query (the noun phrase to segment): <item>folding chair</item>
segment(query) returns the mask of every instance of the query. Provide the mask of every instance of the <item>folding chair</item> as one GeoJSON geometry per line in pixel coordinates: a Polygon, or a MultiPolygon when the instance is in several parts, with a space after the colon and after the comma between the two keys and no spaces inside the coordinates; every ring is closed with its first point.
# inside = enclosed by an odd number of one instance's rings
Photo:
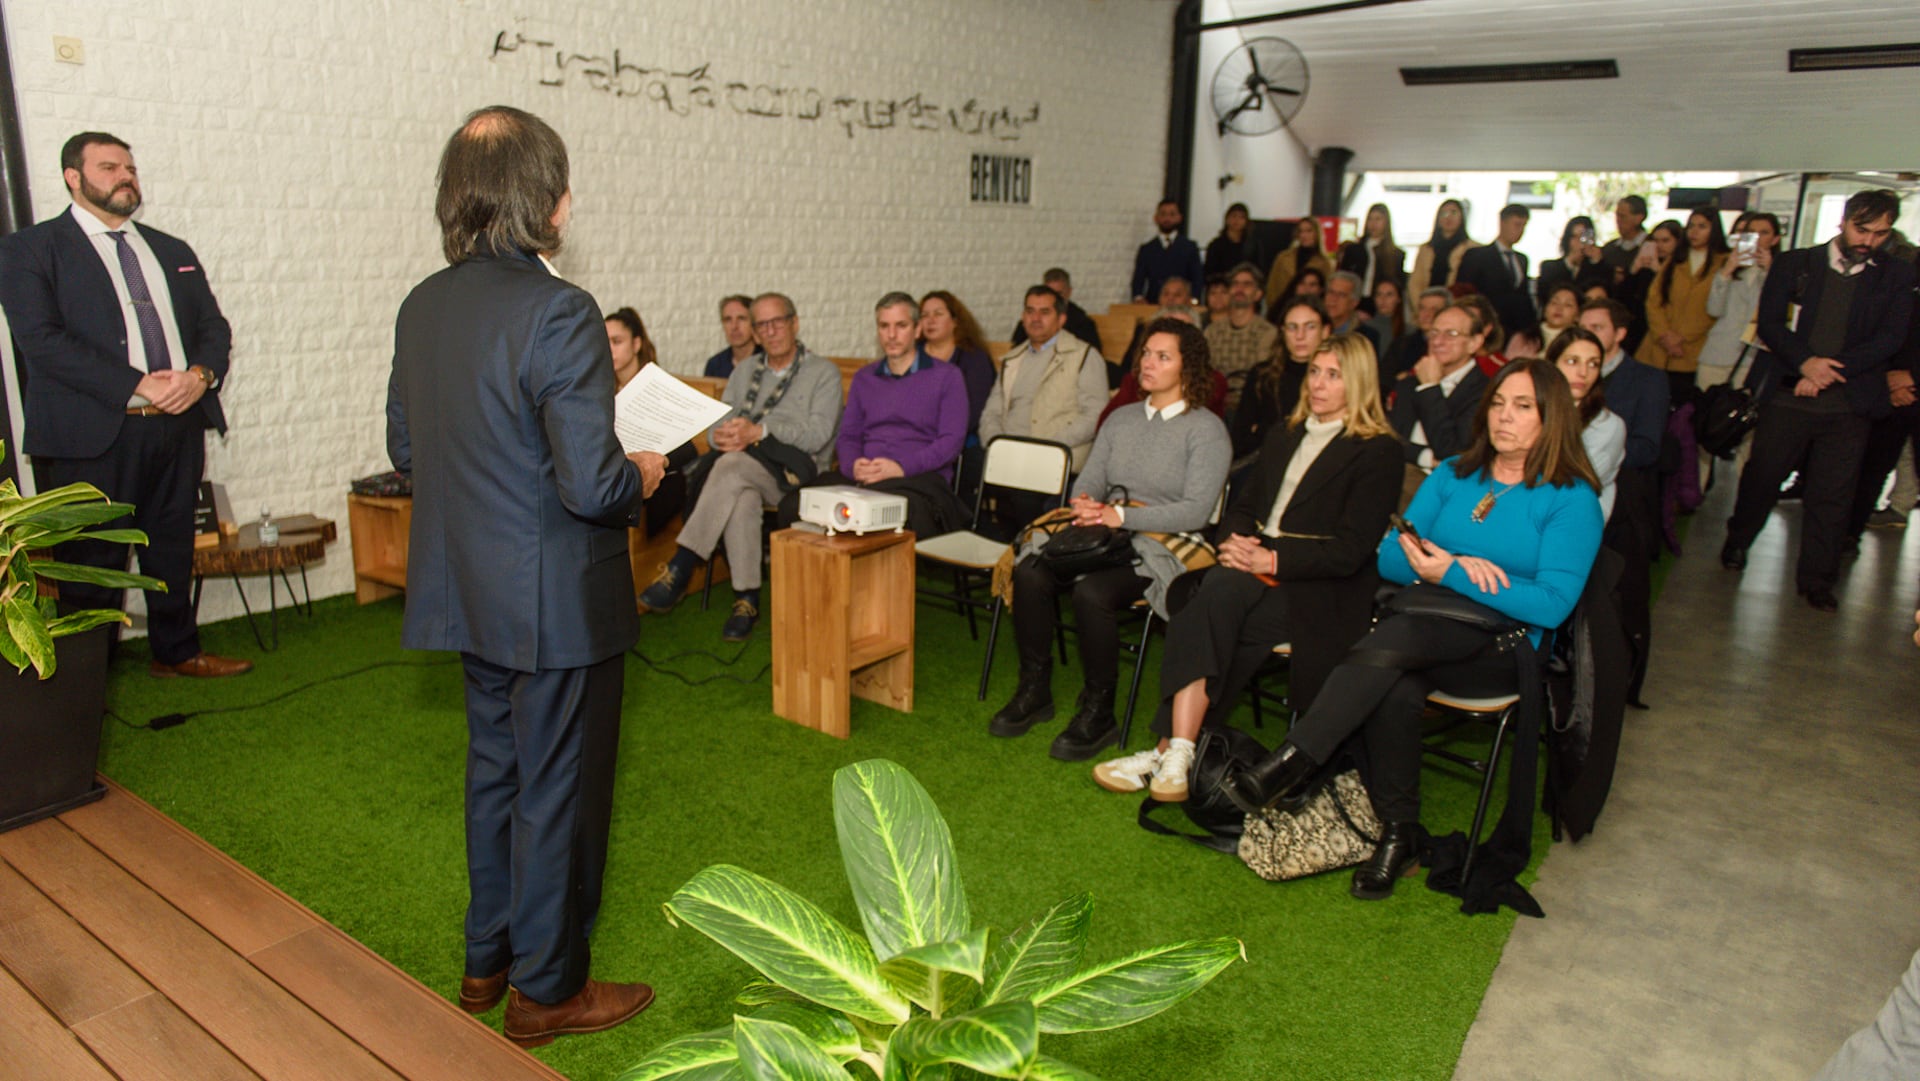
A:
{"type": "Polygon", "coordinates": [[[1268,689],[1263,683],[1263,678],[1277,670],[1290,670],[1290,662],[1293,649],[1290,643],[1280,643],[1273,647],[1269,660],[1251,679],[1246,691],[1253,714],[1256,728],[1264,728],[1263,705],[1270,703],[1290,711],[1290,681],[1287,695],[1278,694],[1268,689]]]}
{"type": "Polygon", "coordinates": [[[987,577],[1011,545],[985,536],[978,531],[987,487],[999,487],[1063,497],[1067,491],[1071,464],[1071,449],[1060,443],[1014,436],[998,436],[988,444],[981,484],[975,493],[970,528],[916,541],[917,556],[952,569],[955,585],[951,592],[920,586],[916,592],[946,601],[968,618],[970,636],[978,640],[975,609],[987,608],[992,615],[977,699],[985,699],[1002,604],[996,597],[982,600],[974,595],[974,581],[987,577]]]}
{"type": "Polygon", "coordinates": [[[1468,838],[1468,849],[1460,880],[1468,881],[1491,796],[1500,755],[1519,713],[1520,694],[1513,694],[1482,698],[1468,698],[1435,691],[1427,697],[1427,706],[1449,716],[1446,722],[1428,731],[1422,748],[1425,753],[1462,766],[1482,776],[1480,790],[1468,838]],[[1492,724],[1493,734],[1484,758],[1474,758],[1450,749],[1440,737],[1464,725],[1476,721],[1492,724]]]}

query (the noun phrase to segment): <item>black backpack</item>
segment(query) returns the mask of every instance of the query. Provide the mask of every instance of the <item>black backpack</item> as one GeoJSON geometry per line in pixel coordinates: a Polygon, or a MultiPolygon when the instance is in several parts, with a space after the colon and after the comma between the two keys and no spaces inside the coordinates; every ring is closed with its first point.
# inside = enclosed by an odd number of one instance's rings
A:
{"type": "Polygon", "coordinates": [[[1222,726],[1205,727],[1197,743],[1188,782],[1188,800],[1177,805],[1202,832],[1198,835],[1175,829],[1151,818],[1156,809],[1167,805],[1149,797],[1142,804],[1138,813],[1139,824],[1150,832],[1181,837],[1225,853],[1236,854],[1244,828],[1245,815],[1221,790],[1221,781],[1232,770],[1256,765],[1268,755],[1268,749],[1258,739],[1240,729],[1222,726]]]}

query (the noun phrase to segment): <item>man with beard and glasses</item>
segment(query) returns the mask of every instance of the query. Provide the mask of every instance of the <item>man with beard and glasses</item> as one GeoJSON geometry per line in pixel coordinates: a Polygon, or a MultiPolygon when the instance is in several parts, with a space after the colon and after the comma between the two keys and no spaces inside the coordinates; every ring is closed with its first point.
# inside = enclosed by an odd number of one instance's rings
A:
{"type": "MultiPolygon", "coordinates": [[[[146,593],[152,676],[222,677],[247,672],[252,663],[203,653],[190,594],[196,497],[204,466],[204,431],[227,429],[217,391],[228,372],[232,336],[197,254],[181,240],[130,220],[143,199],[129,144],[103,132],[83,132],[70,138],[61,151],[62,174],[72,200],[69,210],[0,241],[0,303],[7,313],[24,371],[25,453],[32,456],[47,485],[89,482],[114,501],[134,505],[132,517],[112,524],[143,530],[149,542],[138,549],[141,571],[167,587],[146,593]]],[[[126,567],[129,545],[89,539],[60,546],[58,559],[113,570],[126,567]]],[[[120,609],[124,591],[77,582],[62,582],[62,602],[80,608],[120,609]]]]}
{"type": "Polygon", "coordinates": [[[1760,297],[1755,323],[1775,378],[1754,434],[1751,457],[1744,471],[1720,560],[1728,569],[1744,569],[1748,547],[1765,525],[1788,474],[1798,468],[1804,479],[1802,536],[1796,571],[1796,587],[1814,609],[1830,612],[1837,610],[1836,585],[1847,518],[1873,422],[1891,413],[1888,363],[1905,341],[1913,299],[1915,267],[1882,252],[1899,212],[1899,197],[1886,189],[1854,193],[1846,202],[1839,234],[1828,243],[1776,257],[1760,297]]]}

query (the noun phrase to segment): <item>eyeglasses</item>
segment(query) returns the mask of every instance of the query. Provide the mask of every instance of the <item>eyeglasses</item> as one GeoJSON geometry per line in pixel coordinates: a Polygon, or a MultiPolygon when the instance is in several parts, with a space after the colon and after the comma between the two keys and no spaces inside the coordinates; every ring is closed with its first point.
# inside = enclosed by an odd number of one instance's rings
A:
{"type": "Polygon", "coordinates": [[[1433,328],[1426,333],[1429,338],[1459,339],[1470,336],[1470,332],[1464,332],[1454,329],[1445,329],[1433,328]]]}
{"type": "Polygon", "coordinates": [[[752,326],[757,332],[764,333],[769,332],[794,319],[795,315],[787,314],[770,320],[753,322],[752,326]]]}

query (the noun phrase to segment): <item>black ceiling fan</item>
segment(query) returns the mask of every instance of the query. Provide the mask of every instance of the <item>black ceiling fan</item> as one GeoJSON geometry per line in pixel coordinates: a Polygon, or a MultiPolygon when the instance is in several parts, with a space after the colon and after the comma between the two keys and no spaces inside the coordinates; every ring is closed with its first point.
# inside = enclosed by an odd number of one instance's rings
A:
{"type": "Polygon", "coordinates": [[[1266,135],[1286,125],[1303,106],[1309,83],[1308,67],[1302,52],[1290,42],[1276,37],[1258,37],[1243,42],[1220,63],[1211,82],[1211,102],[1221,137],[1230,132],[1246,136],[1266,135]]]}

